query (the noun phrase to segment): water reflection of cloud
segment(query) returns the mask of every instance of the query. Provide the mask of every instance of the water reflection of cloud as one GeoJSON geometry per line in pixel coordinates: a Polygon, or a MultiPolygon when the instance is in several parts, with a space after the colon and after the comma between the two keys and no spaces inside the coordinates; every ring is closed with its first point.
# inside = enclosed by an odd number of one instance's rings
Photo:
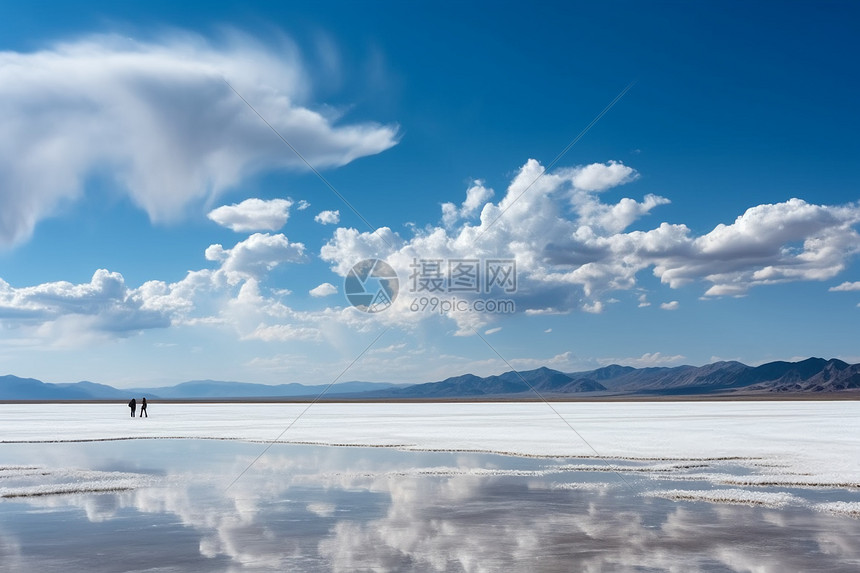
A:
{"type": "Polygon", "coordinates": [[[396,571],[404,568],[443,572],[460,570],[477,573],[504,570],[522,570],[525,564],[532,563],[542,571],[639,571],[646,569],[693,572],[720,569],[763,572],[820,570],[825,554],[850,559],[857,555],[860,524],[853,521],[843,524],[845,533],[823,533],[814,537],[813,547],[792,551],[788,548],[810,544],[809,532],[833,530],[833,524],[825,517],[807,512],[789,512],[777,521],[759,509],[696,505],[694,512],[686,506],[618,503],[618,498],[573,491],[551,503],[543,495],[532,501],[526,492],[505,490],[511,501],[500,500],[492,482],[502,479],[459,476],[443,479],[387,479],[391,504],[385,516],[368,522],[339,521],[333,530],[334,535],[320,542],[319,551],[330,561],[333,571],[396,571]]]}
{"type": "MultiPolygon", "coordinates": [[[[607,479],[607,473],[560,472],[541,461],[504,468],[470,456],[450,456],[423,465],[413,455],[316,448],[295,448],[262,457],[252,471],[228,488],[229,481],[254,458],[245,450],[232,458],[232,466],[219,472],[198,470],[184,459],[152,486],[114,494],[50,496],[26,500],[34,507],[79,507],[91,522],[105,522],[129,508],[143,514],[175,516],[182,526],[194,532],[202,565],[198,570],[221,571],[227,558],[236,573],[250,571],[315,570],[336,571],[465,571],[471,573],[495,571],[639,571],[646,569],[695,573],[716,570],[769,572],[820,570],[825,562],[829,572],[860,558],[860,521],[793,506],[782,510],[672,501],[645,497],[618,484],[590,480],[607,479]]],[[[21,558],[17,537],[0,531],[1,563],[20,563],[14,570],[33,570],[32,557],[21,558]]]]}
{"type": "Polygon", "coordinates": [[[22,571],[26,570],[23,565],[20,543],[16,537],[12,534],[7,532],[0,528],[0,563],[10,571],[22,571]]]}

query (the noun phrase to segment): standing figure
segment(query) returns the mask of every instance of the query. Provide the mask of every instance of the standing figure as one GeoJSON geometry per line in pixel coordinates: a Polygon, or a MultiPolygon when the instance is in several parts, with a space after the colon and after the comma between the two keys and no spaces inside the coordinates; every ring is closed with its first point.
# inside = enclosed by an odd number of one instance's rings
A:
{"type": "Polygon", "coordinates": [[[142,398],[140,417],[144,417],[144,414],[148,419],[147,406],[147,402],[145,397],[142,398]]]}
{"type": "Polygon", "coordinates": [[[128,404],[128,405],[131,411],[131,418],[135,417],[136,407],[136,401],[133,397],[128,404]]]}

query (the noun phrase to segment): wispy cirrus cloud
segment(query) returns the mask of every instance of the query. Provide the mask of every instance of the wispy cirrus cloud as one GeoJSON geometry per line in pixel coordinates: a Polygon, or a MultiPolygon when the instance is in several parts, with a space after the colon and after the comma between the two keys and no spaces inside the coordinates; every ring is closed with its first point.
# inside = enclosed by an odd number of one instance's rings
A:
{"type": "MultiPolygon", "coordinates": [[[[309,80],[297,52],[290,44],[269,48],[236,32],[219,45],[193,35],[178,35],[145,43],[113,35],[92,36],[54,45],[36,52],[0,52],[0,165],[0,247],[26,241],[39,221],[54,214],[61,204],[79,199],[86,192],[88,179],[93,172],[107,176],[157,223],[181,218],[190,203],[212,199],[252,174],[271,169],[307,169],[306,165],[290,151],[225,83],[226,79],[317,168],[338,167],[364,156],[380,153],[396,144],[398,127],[373,123],[344,123],[336,113],[311,110],[309,80]]],[[[249,230],[245,224],[234,220],[231,224],[249,230]]]]}
{"type": "Polygon", "coordinates": [[[600,358],[596,361],[602,365],[618,364],[640,368],[663,366],[671,366],[680,364],[685,358],[683,355],[667,355],[657,351],[652,353],[646,353],[637,357],[613,358],[600,358]]]}

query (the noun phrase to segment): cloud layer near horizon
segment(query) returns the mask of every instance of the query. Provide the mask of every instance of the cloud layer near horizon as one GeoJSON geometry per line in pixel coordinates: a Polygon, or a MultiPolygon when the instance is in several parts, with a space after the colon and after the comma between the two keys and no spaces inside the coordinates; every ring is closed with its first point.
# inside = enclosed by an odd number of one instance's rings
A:
{"type": "MultiPolygon", "coordinates": [[[[317,168],[338,167],[363,156],[376,154],[396,144],[397,127],[370,123],[342,124],[334,113],[327,115],[308,108],[309,82],[295,49],[287,45],[274,50],[234,33],[225,44],[216,46],[195,36],[175,36],[161,41],[139,42],[116,36],[91,36],[30,53],[0,52],[0,182],[0,249],[28,240],[37,222],[55,213],[62,204],[79,199],[85,192],[87,180],[95,174],[110,180],[119,192],[125,193],[157,223],[180,218],[191,202],[210,200],[255,172],[270,169],[303,169],[307,168],[226,84],[225,79],[317,168]]],[[[249,230],[229,212],[220,223],[238,230],[249,230]]],[[[273,230],[274,221],[262,230],[273,230]]]]}
{"type": "MultiPolygon", "coordinates": [[[[85,340],[79,332],[94,332],[107,337],[178,324],[225,324],[234,328],[241,340],[318,339],[326,324],[362,330],[371,319],[407,328],[437,314],[410,311],[409,304],[418,293],[407,293],[407,278],[415,259],[515,258],[519,289],[504,296],[515,300],[517,313],[548,314],[578,311],[601,312],[619,291],[634,291],[637,309],[650,305],[640,289],[636,274],[649,270],[672,290],[694,282],[704,284],[704,297],[738,296],[757,286],[790,281],[826,280],[837,276],[860,249],[860,237],[854,227],[860,222],[860,207],[854,204],[838,206],[814,205],[800,199],[751,207],[729,224],[718,224],[711,232],[695,237],[686,225],[662,223],[648,230],[626,230],[635,222],[669,200],[655,195],[602,202],[600,193],[636,179],[636,170],[616,162],[574,167],[543,175],[543,166],[531,159],[521,169],[497,204],[489,200],[495,193],[480,181],[469,187],[461,208],[449,203],[442,206],[439,226],[429,225],[405,239],[385,226],[374,233],[339,227],[319,254],[342,277],[359,260],[379,256],[394,266],[402,280],[401,295],[390,310],[369,317],[337,298],[328,299],[331,306],[320,311],[297,311],[281,303],[279,290],[266,287],[267,274],[280,265],[307,262],[308,254],[304,243],[290,241],[284,234],[253,233],[230,247],[210,244],[203,256],[218,267],[191,271],[175,284],[153,279],[136,288],[127,286],[121,274],[98,269],[89,285],[60,282],[16,288],[0,280],[0,321],[34,340],[85,340]]],[[[280,227],[288,216],[289,200],[250,200],[212,210],[208,217],[233,230],[280,227]]],[[[475,328],[503,320],[503,316],[473,312],[447,312],[462,334],[471,334],[475,328]]],[[[333,280],[310,290],[311,298],[318,300],[338,292],[333,280]]],[[[668,311],[680,308],[679,301],[671,300],[658,306],[668,311]]],[[[854,291],[857,284],[846,282],[829,290],[854,291]]]]}

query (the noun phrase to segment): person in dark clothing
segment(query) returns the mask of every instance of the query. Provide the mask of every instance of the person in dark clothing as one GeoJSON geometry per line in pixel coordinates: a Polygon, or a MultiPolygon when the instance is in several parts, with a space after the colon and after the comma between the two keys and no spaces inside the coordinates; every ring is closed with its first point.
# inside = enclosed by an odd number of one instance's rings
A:
{"type": "Polygon", "coordinates": [[[131,411],[131,418],[135,417],[136,407],[136,401],[133,397],[128,404],[128,405],[131,411]]]}
{"type": "Polygon", "coordinates": [[[144,414],[147,418],[148,417],[147,408],[147,402],[145,397],[143,398],[142,399],[140,417],[144,417],[144,414]]]}

